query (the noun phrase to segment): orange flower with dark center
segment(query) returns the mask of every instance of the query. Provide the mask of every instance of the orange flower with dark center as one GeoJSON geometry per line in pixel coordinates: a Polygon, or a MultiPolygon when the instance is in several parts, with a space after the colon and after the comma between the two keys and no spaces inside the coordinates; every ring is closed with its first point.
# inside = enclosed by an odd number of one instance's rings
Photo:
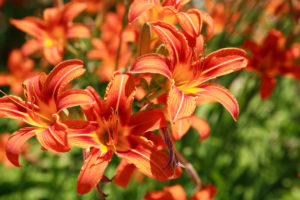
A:
{"type": "Polygon", "coordinates": [[[67,138],[68,132],[77,131],[75,132],[81,131],[75,127],[69,127],[61,121],[60,112],[67,108],[85,104],[89,105],[94,103],[93,99],[87,91],[77,89],[63,90],[71,81],[84,73],[83,64],[81,60],[69,60],[59,64],[52,70],[48,76],[43,73],[30,79],[27,79],[23,84],[24,90],[25,101],[16,96],[8,95],[0,98],[0,116],[3,117],[22,120],[26,123],[32,126],[19,129],[9,137],[6,152],[8,158],[14,165],[19,166],[18,156],[24,143],[33,136],[36,135],[39,142],[45,149],[57,152],[65,152],[71,150],[67,138]]]}
{"type": "Polygon", "coordinates": [[[42,49],[46,60],[52,64],[56,64],[61,61],[63,57],[64,49],[68,39],[77,38],[82,38],[89,37],[90,33],[89,29],[85,26],[77,23],[72,23],[73,19],[78,15],[86,8],[86,4],[76,3],[68,3],[61,9],[56,7],[54,8],[48,8],[44,10],[43,16],[43,20],[38,18],[32,17],[26,17],[23,19],[18,20],[12,18],[11,23],[19,29],[34,37],[34,39],[29,40],[23,45],[22,49],[23,53],[27,56],[40,49],[42,49]]]}
{"type": "Polygon", "coordinates": [[[93,133],[80,133],[76,134],[72,133],[68,135],[71,146],[78,146],[82,148],[90,148],[89,154],[85,160],[78,178],[77,191],[80,195],[86,193],[96,186],[103,176],[103,174],[114,153],[119,157],[126,160],[137,168],[146,175],[159,180],[165,180],[179,176],[181,171],[179,167],[175,169],[171,166],[165,167],[169,158],[167,154],[158,149],[154,141],[148,139],[143,135],[147,132],[155,130],[168,125],[165,120],[163,114],[160,110],[156,109],[140,111],[134,114],[131,114],[133,100],[135,91],[135,87],[132,75],[116,73],[108,87],[103,101],[91,87],[88,89],[95,99],[96,103],[92,109],[83,109],[88,120],[98,122],[93,133]]]}

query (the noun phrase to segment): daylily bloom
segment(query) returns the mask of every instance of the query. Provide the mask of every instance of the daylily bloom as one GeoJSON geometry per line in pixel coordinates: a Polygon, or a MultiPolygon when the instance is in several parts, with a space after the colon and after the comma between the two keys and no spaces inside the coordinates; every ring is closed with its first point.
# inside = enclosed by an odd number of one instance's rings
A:
{"type": "Polygon", "coordinates": [[[103,176],[104,171],[109,163],[114,153],[120,158],[126,160],[137,168],[146,175],[159,180],[164,181],[168,179],[178,177],[182,169],[178,168],[174,169],[172,165],[166,166],[169,156],[165,153],[159,150],[154,142],[148,139],[143,135],[147,132],[152,131],[168,125],[165,120],[162,112],[157,109],[146,110],[140,111],[134,114],[131,114],[134,95],[135,91],[135,87],[132,75],[116,73],[108,86],[105,96],[103,101],[92,87],[87,88],[94,97],[97,103],[90,109],[83,109],[89,121],[97,121],[97,125],[94,132],[88,133],[72,133],[68,135],[71,146],[78,146],[82,148],[91,148],[85,160],[78,178],[77,187],[77,191],[80,195],[86,193],[96,186],[103,176]]]}
{"type": "Polygon", "coordinates": [[[76,3],[68,3],[61,9],[56,7],[52,8],[48,8],[44,10],[43,16],[43,20],[38,18],[32,17],[26,17],[23,19],[18,20],[16,19],[12,19],[11,22],[14,26],[30,35],[34,37],[25,43],[22,48],[23,53],[27,56],[40,49],[42,49],[45,57],[48,62],[52,64],[56,64],[62,60],[64,52],[64,48],[66,44],[68,39],[77,38],[85,38],[90,36],[90,32],[88,28],[81,24],[76,23],[72,23],[73,19],[82,12],[86,8],[86,4],[76,3]]]}
{"type": "Polygon", "coordinates": [[[99,76],[101,81],[107,82],[112,79],[113,74],[116,70],[120,70],[125,68],[129,63],[130,59],[132,56],[128,43],[136,40],[136,36],[135,32],[133,28],[129,26],[125,27],[125,29],[122,28],[123,19],[125,12],[125,6],[120,3],[117,7],[117,13],[110,12],[105,15],[106,18],[104,22],[101,26],[101,38],[94,38],[91,43],[96,48],[88,52],[87,56],[88,58],[99,59],[102,61],[97,70],[99,76]],[[117,58],[120,44],[121,46],[119,57],[117,58]]]}
{"type": "Polygon", "coordinates": [[[264,39],[261,44],[256,43],[252,41],[245,41],[244,47],[250,49],[251,55],[248,57],[249,61],[249,66],[245,69],[257,72],[261,76],[260,95],[262,99],[268,98],[272,93],[276,84],[276,75],[285,75],[290,76],[296,78],[300,80],[300,67],[297,63],[296,60],[300,58],[300,52],[298,44],[293,45],[288,48],[286,46],[286,39],[283,35],[279,30],[272,29],[264,39]]]}
{"type": "Polygon", "coordinates": [[[15,49],[10,52],[8,59],[7,66],[9,73],[1,73],[0,76],[0,86],[5,86],[9,85],[10,87],[10,91],[15,94],[19,95],[23,92],[22,83],[25,79],[32,77],[38,73],[33,71],[32,70],[34,66],[34,61],[29,58],[24,56],[20,50],[16,49],[15,49]]]}
{"type": "Polygon", "coordinates": [[[214,197],[217,191],[215,186],[211,185],[208,185],[206,186],[202,189],[196,192],[196,194],[189,198],[187,198],[186,194],[182,186],[177,184],[177,185],[170,186],[164,187],[162,191],[154,191],[146,194],[144,198],[146,200],[167,200],[165,199],[172,200],[187,200],[185,199],[194,200],[212,200],[214,197]]]}
{"type": "Polygon", "coordinates": [[[155,73],[160,74],[168,78],[169,90],[166,104],[169,120],[173,123],[185,117],[189,117],[195,110],[197,102],[213,101],[221,103],[230,113],[236,120],[239,112],[238,103],[228,90],[216,84],[204,82],[212,79],[241,69],[245,67],[247,63],[244,50],[234,48],[227,48],[216,51],[202,58],[198,58],[202,54],[203,44],[203,40],[196,45],[192,44],[192,42],[188,42],[185,36],[173,26],[162,22],[155,22],[150,25],[163,42],[168,50],[170,56],[166,57],[158,54],[147,54],[137,58],[130,70],[131,73],[155,73]]]}
{"type": "Polygon", "coordinates": [[[85,72],[82,61],[78,60],[69,60],[58,64],[49,74],[48,76],[44,73],[26,80],[23,84],[24,90],[25,101],[16,96],[6,95],[0,99],[0,116],[3,117],[22,120],[26,123],[32,126],[19,129],[13,134],[9,138],[6,149],[6,153],[9,160],[15,165],[20,167],[18,159],[19,154],[23,145],[27,140],[35,135],[42,146],[45,149],[57,152],[65,152],[71,150],[67,138],[67,133],[72,131],[81,132],[75,127],[69,127],[61,121],[60,111],[67,108],[85,104],[90,105],[94,103],[93,99],[88,92],[84,90],[74,89],[63,91],[67,84],[85,72]]]}

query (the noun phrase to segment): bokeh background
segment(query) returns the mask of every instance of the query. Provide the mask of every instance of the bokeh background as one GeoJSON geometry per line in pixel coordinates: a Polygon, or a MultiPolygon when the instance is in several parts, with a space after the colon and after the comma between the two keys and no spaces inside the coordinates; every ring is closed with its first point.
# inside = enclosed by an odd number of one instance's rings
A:
{"type": "MultiPolygon", "coordinates": [[[[240,115],[237,121],[233,121],[230,115],[220,104],[205,104],[198,107],[195,114],[206,120],[211,128],[211,134],[207,139],[200,143],[198,133],[192,129],[184,136],[182,140],[176,143],[176,147],[195,168],[204,184],[214,184],[218,191],[214,200],[300,200],[300,178],[298,174],[300,170],[300,85],[298,80],[287,76],[277,76],[277,84],[271,96],[263,101],[259,94],[260,77],[256,72],[240,71],[217,79],[216,81],[230,90],[237,99],[240,107],[240,115]]],[[[6,162],[0,163],[0,200],[15,200],[19,199],[30,200],[89,200],[100,199],[95,190],[83,196],[76,193],[76,184],[78,174],[82,165],[82,153],[80,149],[73,148],[69,153],[57,154],[40,150],[40,146],[36,140],[32,139],[25,148],[21,161],[22,168],[10,167],[6,162]]],[[[216,31],[215,36],[206,43],[208,53],[223,47],[242,47],[245,41],[250,40],[261,42],[270,29],[279,29],[292,45],[300,42],[299,14],[300,10],[299,2],[290,0],[252,0],[237,0],[209,1],[195,0],[189,4],[206,11],[215,19],[216,31]]],[[[28,16],[40,16],[45,8],[53,6],[53,2],[49,0],[38,0],[34,1],[26,0],[2,0],[0,11],[0,73],[7,73],[7,61],[10,51],[15,48],[19,48],[24,42],[27,36],[9,23],[10,18],[18,19],[28,16]]],[[[120,200],[125,199],[142,199],[147,192],[155,190],[161,190],[165,185],[181,184],[189,196],[193,191],[193,183],[185,171],[179,179],[165,182],[160,182],[136,173],[126,190],[112,183],[102,184],[104,192],[110,195],[108,199],[120,200]]],[[[99,83],[99,77],[94,73],[94,69],[99,61],[88,60],[85,55],[90,46],[90,39],[83,39],[78,42],[85,44],[86,48],[77,58],[83,59],[88,69],[84,76],[75,81],[74,85],[80,89],[90,84],[97,89],[100,94],[104,94],[106,83],[99,83]]],[[[0,134],[12,133],[21,126],[17,121],[0,118],[0,134]]],[[[119,160],[115,157],[105,172],[109,179],[113,177],[119,160]]],[[[40,67],[49,65],[34,55],[35,67],[48,72],[51,68],[40,67]]],[[[83,13],[75,21],[88,22],[97,16],[83,13]]],[[[0,160],[4,155],[4,138],[0,143],[0,160]]],[[[10,94],[10,86],[2,86],[0,89],[10,94]]],[[[74,57],[74,55],[66,54],[65,59],[74,57]]],[[[115,7],[111,6],[110,11],[114,11],[115,7]]],[[[297,63],[300,68],[299,57],[297,63]]]]}

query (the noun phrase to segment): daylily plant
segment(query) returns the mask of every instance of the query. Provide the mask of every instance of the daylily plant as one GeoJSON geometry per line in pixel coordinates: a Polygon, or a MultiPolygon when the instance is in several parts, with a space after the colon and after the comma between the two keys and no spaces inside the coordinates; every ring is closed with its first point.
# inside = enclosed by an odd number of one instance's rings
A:
{"type": "Polygon", "coordinates": [[[144,135],[146,132],[153,131],[168,125],[165,120],[162,112],[157,109],[146,110],[140,111],[134,114],[131,114],[134,95],[135,91],[135,87],[133,79],[130,74],[124,74],[116,73],[107,88],[103,101],[93,88],[89,87],[87,89],[94,97],[96,104],[91,108],[86,109],[85,106],[82,106],[88,120],[97,122],[95,126],[95,131],[88,133],[70,133],[68,137],[71,146],[78,146],[85,149],[88,148],[90,149],[87,155],[78,178],[77,191],[80,195],[86,193],[96,186],[98,182],[102,179],[104,172],[114,153],[119,157],[136,166],[140,171],[146,175],[161,181],[178,177],[181,172],[181,168],[174,168],[172,165],[166,166],[169,159],[168,155],[158,149],[154,141],[147,139],[144,135]]]}
{"type": "Polygon", "coordinates": [[[34,37],[25,43],[22,48],[23,53],[27,56],[42,48],[44,56],[48,62],[54,65],[61,61],[63,57],[65,47],[68,39],[77,38],[86,38],[90,36],[90,32],[88,28],[84,25],[72,22],[75,17],[85,10],[86,5],[81,3],[67,3],[62,9],[57,7],[45,9],[43,15],[43,20],[38,18],[32,17],[26,17],[23,19],[18,20],[16,19],[12,19],[11,22],[14,26],[30,35],[34,37]]]}
{"type": "MultiPolygon", "coordinates": [[[[8,159],[15,165],[20,167],[18,157],[24,143],[33,136],[36,136],[43,148],[49,150],[56,152],[65,152],[70,150],[69,143],[67,137],[68,132],[79,131],[77,127],[69,127],[62,121],[60,113],[67,108],[85,104],[90,105],[94,103],[94,101],[90,94],[85,90],[71,89],[64,91],[64,89],[71,81],[84,73],[83,64],[81,60],[69,60],[59,64],[47,75],[44,73],[26,80],[23,84],[24,90],[25,101],[16,96],[10,95],[6,95],[0,98],[0,116],[3,117],[22,120],[27,124],[32,126],[29,127],[21,128],[11,135],[7,143],[6,152],[8,159]]],[[[69,124],[73,121],[70,119],[69,124]]]]}

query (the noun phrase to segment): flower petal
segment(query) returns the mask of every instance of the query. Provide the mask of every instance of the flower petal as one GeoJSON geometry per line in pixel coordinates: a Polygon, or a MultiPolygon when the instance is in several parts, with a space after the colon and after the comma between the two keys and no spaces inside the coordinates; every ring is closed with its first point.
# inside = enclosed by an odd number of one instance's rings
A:
{"type": "Polygon", "coordinates": [[[42,147],[48,150],[56,152],[66,152],[70,150],[71,148],[69,145],[67,135],[67,127],[66,125],[59,122],[59,117],[56,113],[52,116],[55,117],[55,122],[47,129],[41,130],[38,132],[36,132],[37,138],[42,147]]]}
{"type": "Polygon", "coordinates": [[[72,3],[65,4],[62,14],[63,22],[67,24],[72,21],[73,21],[76,16],[77,16],[86,9],[87,5],[85,3],[71,2],[72,3]]]}
{"type": "Polygon", "coordinates": [[[70,89],[72,90],[67,90],[67,91],[62,93],[59,98],[57,108],[58,112],[62,110],[63,109],[80,105],[91,105],[95,103],[94,99],[89,92],[85,90],[75,89],[70,89]]]}
{"type": "Polygon", "coordinates": [[[206,28],[207,32],[206,30],[207,34],[207,39],[210,39],[214,34],[214,21],[212,17],[207,13],[203,11],[200,11],[202,20],[207,26],[206,28]]]}
{"type": "Polygon", "coordinates": [[[154,6],[159,4],[159,1],[157,0],[134,0],[134,1],[130,6],[128,14],[128,18],[129,22],[130,23],[134,22],[136,19],[148,10],[154,6]]]}
{"type": "Polygon", "coordinates": [[[201,33],[202,24],[201,13],[196,9],[191,9],[186,12],[180,12],[176,13],[176,16],[178,21],[180,25],[183,29],[186,34],[193,38],[197,38],[201,33]]]}
{"type": "Polygon", "coordinates": [[[105,114],[103,114],[107,117],[110,117],[112,109],[115,111],[117,111],[120,118],[121,123],[125,124],[128,121],[131,114],[132,108],[132,103],[134,98],[135,92],[135,85],[134,80],[130,74],[124,74],[116,73],[111,81],[107,87],[106,92],[104,99],[105,105],[105,114]]]}
{"type": "Polygon", "coordinates": [[[63,49],[59,46],[52,46],[50,47],[44,47],[43,50],[44,57],[45,57],[47,61],[53,65],[55,65],[60,62],[62,61],[63,57],[63,49]]]}
{"type": "Polygon", "coordinates": [[[26,56],[28,56],[35,52],[36,51],[42,48],[43,46],[42,47],[42,42],[38,40],[34,39],[31,39],[24,43],[21,49],[23,54],[26,56]]]}
{"type": "Polygon", "coordinates": [[[64,88],[68,84],[73,80],[78,77],[82,75],[85,71],[85,69],[83,69],[83,62],[80,60],[69,60],[62,62],[55,66],[55,67],[49,74],[46,80],[43,88],[43,92],[47,97],[48,98],[53,97],[56,99],[64,88]]]}
{"type": "Polygon", "coordinates": [[[206,186],[202,189],[197,192],[196,193],[196,194],[191,197],[190,196],[190,200],[213,200],[215,196],[215,195],[217,192],[217,188],[213,185],[208,185],[206,186]]]}
{"type": "Polygon", "coordinates": [[[76,24],[76,23],[72,25],[73,26],[68,27],[67,34],[67,38],[86,38],[90,37],[90,30],[85,26],[81,24],[76,24]]]}
{"type": "Polygon", "coordinates": [[[58,24],[61,17],[61,13],[59,8],[57,7],[53,7],[55,8],[48,8],[44,10],[43,14],[43,18],[47,24],[49,26],[53,26],[54,24],[58,24]]]}
{"type": "Polygon", "coordinates": [[[114,178],[114,183],[124,188],[126,188],[130,180],[130,179],[136,168],[133,164],[128,163],[128,161],[123,159],[119,164],[117,168],[115,177],[114,178]]]}
{"type": "Polygon", "coordinates": [[[193,93],[198,96],[197,102],[199,103],[206,102],[218,102],[222,104],[230,113],[235,121],[237,118],[239,114],[239,110],[238,103],[236,100],[229,91],[221,86],[214,84],[206,83],[208,84],[203,84],[198,87],[200,91],[196,93],[193,93]]]}
{"type": "Polygon", "coordinates": [[[245,57],[246,53],[244,50],[236,48],[225,48],[214,52],[210,54],[205,58],[201,60],[200,61],[197,65],[199,66],[193,69],[196,70],[201,70],[200,77],[200,79],[201,83],[214,78],[227,74],[237,71],[247,66],[247,60],[245,57]]]}
{"type": "Polygon", "coordinates": [[[25,127],[27,128],[22,128],[13,133],[9,138],[6,145],[6,155],[10,162],[16,166],[18,167],[22,167],[21,166],[19,163],[19,155],[25,142],[29,139],[35,135],[35,128],[29,127],[25,127]]]}
{"type": "Polygon", "coordinates": [[[130,70],[131,73],[157,73],[162,75],[165,76],[170,79],[171,77],[171,73],[169,67],[169,62],[167,58],[158,54],[146,54],[136,59],[130,70]]]}
{"type": "Polygon", "coordinates": [[[163,191],[153,191],[145,195],[144,200],[186,200],[186,194],[182,186],[180,185],[174,185],[172,186],[168,186],[163,188],[163,191]]]}
{"type": "Polygon", "coordinates": [[[19,20],[15,19],[12,19],[10,20],[11,24],[12,24],[19,29],[24,32],[35,37],[42,38],[45,33],[45,26],[43,22],[39,19],[32,17],[26,17],[24,18],[19,20]]]}
{"type": "Polygon", "coordinates": [[[196,101],[197,97],[190,96],[186,95],[175,86],[172,86],[169,92],[167,103],[167,106],[168,112],[171,122],[175,122],[177,120],[182,119],[180,118],[191,116],[194,111],[196,107],[196,101]]]}
{"type": "Polygon", "coordinates": [[[168,126],[168,124],[165,120],[164,115],[161,110],[157,109],[151,109],[153,110],[148,110],[140,111],[131,116],[129,122],[128,121],[128,126],[132,128],[131,131],[132,134],[137,135],[143,135],[145,132],[157,130],[157,129],[168,126]]]}
{"type": "Polygon", "coordinates": [[[168,154],[158,150],[155,145],[145,138],[144,140],[136,138],[135,144],[138,144],[128,151],[123,152],[119,151],[115,153],[119,156],[119,157],[125,159],[130,163],[134,164],[141,172],[148,176],[161,181],[164,181],[178,177],[182,172],[180,168],[176,166],[176,170],[172,165],[165,167],[168,162],[169,158],[168,154]]]}
{"type": "Polygon", "coordinates": [[[276,78],[272,77],[264,76],[262,76],[261,80],[260,91],[260,95],[262,99],[266,99],[266,98],[270,97],[275,87],[276,83],[276,78]]]}
{"type": "Polygon", "coordinates": [[[190,49],[188,46],[187,40],[186,39],[182,33],[178,31],[175,27],[167,23],[160,21],[156,22],[151,23],[152,29],[155,31],[159,38],[164,43],[170,54],[173,66],[177,63],[183,63],[187,61],[188,57],[190,54],[190,49]]]}
{"type": "Polygon", "coordinates": [[[107,166],[109,163],[112,157],[112,151],[109,151],[105,153],[101,153],[101,150],[97,148],[92,148],[90,152],[85,160],[80,172],[77,183],[77,191],[79,194],[83,194],[87,193],[96,186],[101,179],[107,166]]]}

